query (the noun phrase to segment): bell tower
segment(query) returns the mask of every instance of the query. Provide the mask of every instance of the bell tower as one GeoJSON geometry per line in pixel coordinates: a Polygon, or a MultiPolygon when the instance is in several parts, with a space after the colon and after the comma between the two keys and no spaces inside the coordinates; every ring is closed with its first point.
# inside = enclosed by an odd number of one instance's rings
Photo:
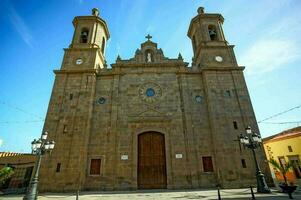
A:
{"type": "MultiPolygon", "coordinates": [[[[212,138],[212,151],[214,166],[216,166],[216,183],[222,186],[229,186],[236,182],[237,186],[243,183],[251,184],[253,175],[249,172],[255,171],[255,166],[250,164],[254,162],[250,151],[241,148],[241,144],[234,143],[247,126],[249,125],[259,131],[243,72],[245,67],[238,66],[233,49],[235,45],[230,45],[227,41],[223,32],[223,26],[224,19],[221,14],[211,13],[205,13],[204,8],[200,7],[197,15],[191,20],[188,32],[188,36],[192,42],[194,56],[192,66],[196,72],[200,72],[203,86],[204,96],[206,100],[208,112],[208,121],[211,127],[210,132],[212,138]],[[244,162],[250,163],[248,166],[249,170],[247,173],[241,169],[244,162]],[[245,182],[248,178],[249,183],[245,182]],[[224,152],[231,152],[229,154],[224,152]]],[[[260,165],[266,166],[265,161],[263,149],[258,149],[257,154],[260,165]]]]}
{"type": "Polygon", "coordinates": [[[99,16],[99,11],[97,8],[93,8],[91,16],[78,16],[74,18],[73,23],[75,29],[74,32],[71,44],[70,43],[69,48],[65,49],[65,54],[63,62],[62,69],[66,70],[79,69],[100,69],[106,67],[105,54],[105,49],[106,43],[110,36],[106,22],[99,16]]]}
{"type": "Polygon", "coordinates": [[[233,50],[234,45],[229,45],[225,38],[222,26],[224,19],[221,14],[209,13],[205,13],[204,8],[199,6],[198,11],[198,15],[191,20],[187,36],[191,39],[194,54],[193,61],[193,66],[199,67],[222,66],[230,66],[232,67],[237,65],[233,50]]]}
{"type": "Polygon", "coordinates": [[[68,48],[64,49],[65,52],[61,68],[58,70],[54,70],[55,76],[55,80],[44,126],[44,130],[49,130],[49,138],[56,141],[56,149],[51,154],[44,157],[41,169],[40,190],[56,190],[60,188],[64,191],[74,191],[83,186],[85,182],[86,174],[89,144],[88,143],[91,132],[91,123],[94,106],[99,70],[106,67],[105,54],[105,48],[106,42],[110,37],[106,23],[103,19],[99,17],[99,10],[94,8],[91,16],[79,16],[74,18],[73,23],[75,29],[71,43],[68,48]],[[46,177],[54,177],[51,179],[46,177]]]}

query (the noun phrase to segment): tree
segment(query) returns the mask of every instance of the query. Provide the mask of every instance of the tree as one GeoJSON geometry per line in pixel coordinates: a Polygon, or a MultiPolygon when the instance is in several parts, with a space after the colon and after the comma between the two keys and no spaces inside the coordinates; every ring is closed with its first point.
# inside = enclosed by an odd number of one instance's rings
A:
{"type": "Polygon", "coordinates": [[[6,166],[1,169],[0,170],[0,184],[4,184],[6,180],[7,180],[12,176],[14,172],[13,173],[13,168],[6,166]]]}
{"type": "Polygon", "coordinates": [[[270,159],[269,162],[273,167],[280,171],[284,179],[286,185],[288,185],[287,182],[286,174],[293,166],[294,165],[290,162],[289,162],[284,165],[279,164],[276,160],[272,159],[270,159]]]}

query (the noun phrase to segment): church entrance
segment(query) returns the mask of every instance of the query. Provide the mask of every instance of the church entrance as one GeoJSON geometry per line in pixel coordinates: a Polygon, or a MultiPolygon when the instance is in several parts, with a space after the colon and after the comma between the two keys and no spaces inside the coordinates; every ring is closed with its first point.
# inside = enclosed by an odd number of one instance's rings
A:
{"type": "Polygon", "coordinates": [[[162,189],[166,188],[167,184],[166,167],[165,146],[165,142],[164,135],[160,133],[156,132],[147,132],[139,135],[138,138],[138,189],[162,189]]]}

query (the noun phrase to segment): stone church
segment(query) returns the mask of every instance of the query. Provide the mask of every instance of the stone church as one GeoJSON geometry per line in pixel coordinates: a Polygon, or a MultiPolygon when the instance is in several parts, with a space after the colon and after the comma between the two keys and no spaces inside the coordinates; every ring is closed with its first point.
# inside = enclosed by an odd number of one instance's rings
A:
{"type": "MultiPolygon", "coordinates": [[[[108,67],[105,60],[106,43],[110,36],[109,29],[105,20],[100,17],[98,9],[92,9],[92,16],[79,16],[74,18],[73,23],[75,29],[70,46],[64,49],[65,53],[60,70],[54,70],[55,80],[44,127],[49,133],[49,138],[57,142],[52,154],[43,156],[40,177],[40,191],[55,191],[96,190],[176,189],[193,188],[211,188],[219,185],[224,188],[245,187],[256,183],[254,161],[250,150],[244,148],[239,142],[238,138],[248,125],[258,132],[256,120],[243,73],[244,67],[237,64],[233,48],[226,40],[222,26],[224,19],[220,14],[205,13],[201,6],[196,16],[191,20],[187,35],[191,39],[193,55],[191,66],[183,60],[181,54],[176,58],[167,58],[158,44],[152,41],[150,34],[130,59],[122,59],[119,55],[115,63],[108,67]]],[[[266,164],[263,149],[257,149],[257,156],[261,167],[265,172],[266,164]]]]}

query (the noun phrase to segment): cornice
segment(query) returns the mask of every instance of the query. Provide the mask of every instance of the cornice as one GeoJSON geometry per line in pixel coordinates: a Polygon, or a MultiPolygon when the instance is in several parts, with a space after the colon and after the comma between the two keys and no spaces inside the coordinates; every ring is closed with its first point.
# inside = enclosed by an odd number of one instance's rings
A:
{"type": "Polygon", "coordinates": [[[171,63],[170,59],[171,60],[170,58],[167,62],[154,62],[150,63],[144,62],[140,62],[120,61],[115,63],[111,65],[113,69],[116,67],[126,68],[139,67],[144,67],[142,68],[151,67],[160,67],[164,68],[169,67],[175,67],[188,66],[189,63],[181,61],[181,60],[176,59],[173,61],[171,63]]]}
{"type": "Polygon", "coordinates": [[[91,73],[98,74],[98,70],[96,69],[75,69],[71,70],[54,70],[52,71],[56,74],[75,74],[82,73],[80,74],[85,73],[91,73]]]}
{"type": "Polygon", "coordinates": [[[209,18],[209,19],[212,18],[217,18],[222,24],[224,21],[224,19],[222,15],[221,14],[209,13],[209,14],[207,13],[205,14],[199,14],[193,18],[190,22],[189,27],[187,34],[188,37],[191,38],[192,32],[191,34],[193,24],[198,21],[202,19],[209,18]]]}
{"type": "Polygon", "coordinates": [[[93,73],[99,76],[109,76],[116,75],[137,74],[144,74],[151,73],[162,74],[166,73],[185,74],[201,74],[206,71],[242,71],[246,68],[244,66],[232,67],[204,67],[196,69],[194,68],[188,67],[181,65],[183,66],[178,66],[174,68],[167,67],[169,68],[162,67],[162,71],[158,71],[158,68],[151,66],[154,68],[143,68],[146,70],[142,70],[138,72],[134,70],[133,71],[129,70],[126,69],[131,67],[127,66],[129,67],[116,67],[112,69],[86,69],[58,70],[54,70],[55,75],[56,74],[78,74],[89,73],[93,73]]]}
{"type": "Polygon", "coordinates": [[[79,20],[87,20],[97,22],[103,25],[104,26],[105,34],[106,32],[107,41],[110,37],[110,35],[106,21],[99,17],[95,16],[78,16],[74,18],[72,22],[75,28],[79,20]]]}

